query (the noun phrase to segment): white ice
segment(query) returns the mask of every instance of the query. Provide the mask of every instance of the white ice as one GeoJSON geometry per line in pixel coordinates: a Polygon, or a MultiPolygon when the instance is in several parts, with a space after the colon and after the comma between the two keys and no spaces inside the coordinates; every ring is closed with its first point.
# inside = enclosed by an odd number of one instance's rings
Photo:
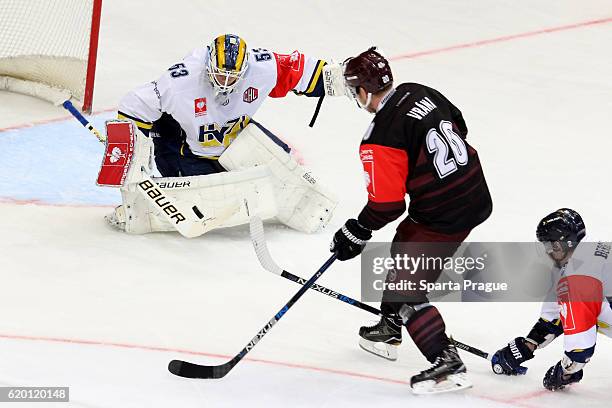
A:
{"type": "MultiPolygon", "coordinates": [[[[101,218],[120,200],[116,191],[94,187],[103,147],[72,119],[43,122],[67,116],[61,109],[30,97],[0,93],[0,386],[71,386],[71,407],[350,406],[486,407],[491,406],[549,407],[610,406],[611,390],[612,342],[602,337],[581,383],[564,392],[551,393],[541,388],[542,375],[563,355],[560,341],[537,353],[525,378],[495,377],[484,360],[463,353],[474,387],[466,392],[428,397],[413,397],[406,381],[428,365],[408,338],[401,347],[399,361],[391,363],[362,352],[357,345],[357,329],[373,316],[313,292],[305,295],[264,339],[225,379],[215,381],[178,379],[165,370],[173,357],[218,365],[238,352],[299,287],[260,269],[245,227],[216,231],[191,241],[172,233],[128,236],[109,229],[101,218]]],[[[470,130],[469,139],[479,152],[494,200],[494,215],[469,236],[473,241],[533,240],[534,226],[544,213],[563,206],[577,208],[585,218],[590,239],[610,239],[612,222],[609,161],[612,139],[607,121],[612,111],[612,3],[608,0],[505,1],[496,0],[404,2],[312,1],[154,1],[104,2],[94,106],[96,126],[113,116],[119,98],[129,89],[154,78],[193,48],[224,32],[238,32],[252,45],[287,53],[297,49],[310,55],[341,60],[376,43],[391,57],[397,82],[415,81],[438,88],[462,109],[470,130]],[[463,44],[474,45],[407,58],[401,56],[463,44]],[[506,41],[478,42],[522,33],[535,33],[506,41]]],[[[356,148],[371,117],[344,99],[326,100],[314,130],[307,127],[316,101],[292,96],[267,102],[256,118],[295,146],[311,168],[343,199],[328,230],[308,236],[274,225],[265,226],[271,252],[286,269],[308,278],[326,258],[330,236],[347,218],[356,215],[366,200],[356,148]]],[[[489,351],[497,349],[516,336],[525,335],[537,317],[538,304],[439,304],[450,334],[489,351]]],[[[335,263],[319,282],[353,297],[359,297],[359,261],[335,263]]],[[[380,241],[392,238],[394,225],[375,235],[380,241]]]]}

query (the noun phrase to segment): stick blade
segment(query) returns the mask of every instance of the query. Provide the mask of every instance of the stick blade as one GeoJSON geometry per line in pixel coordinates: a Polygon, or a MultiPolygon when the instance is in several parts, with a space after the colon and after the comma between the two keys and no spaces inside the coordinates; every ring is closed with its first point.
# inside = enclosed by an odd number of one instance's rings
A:
{"type": "Polygon", "coordinates": [[[266,244],[262,219],[257,216],[252,216],[250,220],[250,234],[253,246],[260,264],[268,271],[280,275],[282,274],[283,270],[272,258],[266,244]]]}
{"type": "Polygon", "coordinates": [[[215,366],[210,366],[200,365],[180,360],[173,360],[169,363],[168,368],[169,372],[177,376],[185,378],[199,378],[204,379],[217,378],[221,378],[216,376],[216,370],[214,370],[215,366]]]}

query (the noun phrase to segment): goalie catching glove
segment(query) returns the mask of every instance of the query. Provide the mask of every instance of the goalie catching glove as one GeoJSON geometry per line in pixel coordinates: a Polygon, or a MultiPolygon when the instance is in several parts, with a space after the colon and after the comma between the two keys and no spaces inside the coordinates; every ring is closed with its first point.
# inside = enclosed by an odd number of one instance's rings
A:
{"type": "Polygon", "coordinates": [[[336,253],[338,260],[342,261],[351,259],[361,254],[368,240],[370,240],[372,236],[372,230],[369,229],[363,226],[355,219],[350,219],[335,233],[330,247],[330,251],[336,253]]]}

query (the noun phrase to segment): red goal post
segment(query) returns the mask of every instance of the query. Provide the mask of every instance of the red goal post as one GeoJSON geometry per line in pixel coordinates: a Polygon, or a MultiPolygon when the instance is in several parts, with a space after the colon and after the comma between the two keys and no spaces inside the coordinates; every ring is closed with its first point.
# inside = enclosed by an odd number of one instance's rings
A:
{"type": "Polygon", "coordinates": [[[34,96],[51,102],[58,105],[69,99],[81,100],[83,112],[91,112],[102,4],[102,0],[0,0],[0,89],[34,96]]]}

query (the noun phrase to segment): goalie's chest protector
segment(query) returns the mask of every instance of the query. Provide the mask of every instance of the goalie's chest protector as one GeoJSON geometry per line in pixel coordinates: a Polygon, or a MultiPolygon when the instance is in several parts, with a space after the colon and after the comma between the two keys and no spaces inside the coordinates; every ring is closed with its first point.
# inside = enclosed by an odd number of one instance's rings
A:
{"type": "Polygon", "coordinates": [[[250,57],[250,64],[245,76],[227,98],[220,96],[215,96],[214,89],[206,74],[205,65],[205,59],[188,58],[184,61],[189,74],[181,78],[170,78],[168,82],[172,89],[168,93],[167,105],[162,107],[164,111],[172,115],[186,132],[186,139],[190,150],[196,155],[214,158],[219,157],[247,124],[277,83],[277,69],[275,60],[257,61],[250,57]]]}

